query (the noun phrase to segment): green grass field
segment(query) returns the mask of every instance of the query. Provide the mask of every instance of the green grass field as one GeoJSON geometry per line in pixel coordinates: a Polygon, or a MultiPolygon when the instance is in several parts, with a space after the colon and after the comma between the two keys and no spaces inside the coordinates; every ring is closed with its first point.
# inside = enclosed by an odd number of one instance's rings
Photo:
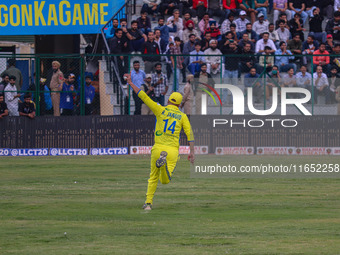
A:
{"type": "MultiPolygon", "coordinates": [[[[145,213],[141,208],[144,202],[149,169],[149,156],[88,157],[1,158],[0,171],[0,254],[180,254],[340,254],[340,179],[244,179],[240,178],[204,179],[190,178],[189,163],[183,156],[174,174],[172,182],[168,185],[159,184],[154,201],[154,210],[145,213]]],[[[247,162],[256,162],[265,160],[269,162],[318,162],[323,157],[266,157],[248,156],[247,162]]],[[[239,164],[244,161],[244,157],[227,156],[226,160],[239,164]]],[[[335,157],[328,157],[332,161],[340,161],[335,157]]]]}

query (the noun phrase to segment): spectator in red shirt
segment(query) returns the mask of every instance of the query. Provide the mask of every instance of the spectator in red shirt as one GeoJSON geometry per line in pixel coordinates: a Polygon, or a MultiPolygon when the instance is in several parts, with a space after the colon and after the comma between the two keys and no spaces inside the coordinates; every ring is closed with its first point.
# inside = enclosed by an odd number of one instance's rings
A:
{"type": "Polygon", "coordinates": [[[192,15],[195,16],[197,15],[199,18],[200,19],[202,19],[207,10],[208,4],[207,0],[193,0],[193,9],[196,11],[196,15],[192,15]]]}
{"type": "Polygon", "coordinates": [[[209,23],[210,27],[205,30],[204,35],[207,33],[210,33],[211,34],[211,38],[213,39],[217,39],[219,42],[221,39],[221,33],[218,27],[216,27],[216,21],[209,21],[209,23]]]}
{"type": "Polygon", "coordinates": [[[232,14],[233,12],[234,16],[238,16],[238,15],[241,10],[239,6],[242,2],[242,0],[223,0],[223,8],[225,9],[226,17],[227,19],[229,16],[231,12],[232,14]]]}
{"type": "Polygon", "coordinates": [[[315,55],[313,58],[314,70],[316,70],[317,66],[321,66],[323,70],[323,73],[326,73],[328,76],[330,69],[330,58],[329,53],[330,52],[326,51],[326,45],[323,43],[321,43],[318,50],[314,51],[313,55],[315,55]],[[316,56],[318,55],[323,55],[321,56],[316,56]]]}

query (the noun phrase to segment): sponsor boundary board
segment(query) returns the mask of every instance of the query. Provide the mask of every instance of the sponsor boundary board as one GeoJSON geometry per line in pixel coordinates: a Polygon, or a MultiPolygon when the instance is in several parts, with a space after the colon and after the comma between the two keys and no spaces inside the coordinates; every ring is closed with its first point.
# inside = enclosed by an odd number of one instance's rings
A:
{"type": "MultiPolygon", "coordinates": [[[[151,150],[153,146],[131,146],[130,149],[130,154],[132,155],[136,155],[151,154],[151,150]]],[[[208,154],[208,146],[195,146],[195,154],[208,154]]],[[[190,150],[190,147],[188,146],[180,146],[179,149],[179,154],[189,154],[190,150]]]]}

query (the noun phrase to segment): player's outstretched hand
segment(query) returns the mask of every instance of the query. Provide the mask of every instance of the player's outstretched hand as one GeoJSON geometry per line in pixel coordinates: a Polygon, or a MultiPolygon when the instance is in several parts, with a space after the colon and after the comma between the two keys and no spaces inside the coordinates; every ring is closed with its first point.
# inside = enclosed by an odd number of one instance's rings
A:
{"type": "Polygon", "coordinates": [[[124,78],[127,82],[128,83],[130,84],[131,80],[131,75],[129,74],[124,74],[123,78],[124,76],[124,78]]]}
{"type": "Polygon", "coordinates": [[[190,153],[188,156],[188,160],[193,164],[195,159],[195,157],[194,153],[190,153]]]}

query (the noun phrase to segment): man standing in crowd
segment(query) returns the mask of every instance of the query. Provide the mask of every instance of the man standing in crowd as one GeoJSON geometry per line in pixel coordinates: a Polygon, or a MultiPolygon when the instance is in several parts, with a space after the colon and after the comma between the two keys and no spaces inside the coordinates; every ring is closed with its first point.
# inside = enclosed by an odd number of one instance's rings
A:
{"type": "Polygon", "coordinates": [[[69,76],[64,79],[64,82],[62,86],[62,92],[60,96],[60,101],[61,115],[64,116],[69,116],[73,115],[74,102],[73,97],[74,90],[74,86],[73,84],[75,80],[75,76],[74,74],[70,74],[69,76]]]}
{"type": "Polygon", "coordinates": [[[31,102],[31,96],[30,94],[26,94],[24,97],[24,102],[19,104],[19,115],[22,116],[29,117],[27,118],[34,119],[35,117],[35,107],[34,103],[31,102]]]}
{"type": "Polygon", "coordinates": [[[207,66],[204,62],[201,67],[201,71],[197,72],[194,76],[195,84],[194,83],[195,103],[195,114],[197,115],[201,115],[202,113],[202,94],[206,93],[201,89],[206,89],[207,87],[203,84],[207,84],[211,86],[214,86],[214,82],[211,75],[208,73],[207,72],[207,66]]]}
{"type": "Polygon", "coordinates": [[[245,75],[244,80],[244,86],[247,87],[252,87],[253,89],[253,101],[256,103],[261,103],[261,99],[263,94],[263,90],[262,85],[259,78],[259,74],[256,73],[256,68],[252,67],[249,72],[249,73],[245,75]]]}
{"type": "Polygon", "coordinates": [[[245,44],[240,53],[240,58],[238,74],[238,78],[240,78],[242,73],[249,73],[250,69],[253,67],[255,67],[256,60],[254,54],[254,53],[251,49],[251,43],[250,41],[246,43],[245,44]]]}
{"type": "MultiPolygon", "coordinates": [[[[224,80],[227,84],[238,85],[237,78],[238,80],[238,69],[239,57],[235,56],[240,54],[240,51],[234,40],[230,40],[229,47],[230,48],[226,48],[226,47],[222,48],[222,52],[224,55],[234,55],[229,57],[227,56],[225,58],[225,65],[224,76],[225,80],[224,80]]],[[[226,94],[227,90],[223,88],[223,99],[225,103],[227,99],[226,94]]]]}
{"type": "Polygon", "coordinates": [[[116,62],[117,62],[119,74],[119,75],[122,80],[123,75],[126,71],[128,66],[128,61],[126,57],[127,56],[122,56],[122,53],[123,55],[125,50],[128,46],[128,42],[123,40],[123,30],[119,28],[115,30],[115,35],[110,42],[110,50],[111,54],[121,55],[117,56],[113,57],[116,62]]]}
{"type": "MultiPolygon", "coordinates": [[[[141,85],[141,89],[150,97],[150,99],[156,102],[157,102],[155,97],[154,88],[151,83],[152,79],[152,75],[150,74],[146,74],[145,83],[141,85]]],[[[142,100],[141,113],[143,115],[151,115],[153,114],[150,108],[145,104],[144,104],[142,100]]],[[[134,90],[133,93],[135,93],[134,90]]]]}
{"type": "Polygon", "coordinates": [[[92,105],[95,94],[95,89],[92,85],[92,80],[91,76],[86,76],[85,79],[85,96],[85,115],[90,115],[92,114],[93,106],[94,105],[92,105]]]}
{"type": "Polygon", "coordinates": [[[23,79],[21,71],[17,68],[16,67],[16,60],[14,59],[9,59],[7,63],[8,67],[1,75],[1,77],[5,74],[7,74],[9,76],[14,76],[16,77],[16,81],[15,86],[16,84],[17,91],[20,91],[23,83],[23,79]]]}
{"type": "Polygon", "coordinates": [[[194,96],[193,90],[194,76],[191,74],[186,77],[186,81],[187,81],[184,87],[182,104],[181,104],[180,108],[182,108],[185,114],[190,115],[191,115],[192,111],[192,107],[194,96]]]}
{"type": "Polygon", "coordinates": [[[5,88],[5,101],[7,105],[9,114],[9,116],[19,116],[18,108],[19,100],[20,102],[19,98],[21,95],[17,93],[16,82],[16,77],[14,76],[10,76],[9,79],[9,83],[5,88]]]}
{"type": "MultiPolygon", "coordinates": [[[[131,72],[131,79],[134,84],[139,88],[140,88],[143,83],[144,85],[144,81],[146,76],[144,71],[142,70],[140,70],[140,62],[137,60],[133,62],[133,69],[131,72]]],[[[133,97],[135,104],[135,110],[134,115],[141,115],[141,110],[142,102],[140,98],[138,97],[136,93],[132,92],[133,93],[133,97]]]]}
{"type": "Polygon", "coordinates": [[[9,83],[9,75],[7,74],[3,74],[2,76],[2,80],[0,84],[0,95],[4,95],[4,92],[5,88],[9,83]]]}
{"type": "Polygon", "coordinates": [[[335,66],[331,68],[329,76],[329,89],[330,99],[330,103],[336,103],[335,94],[336,96],[336,90],[337,88],[340,84],[340,78],[337,72],[337,68],[335,66]]]}
{"type": "Polygon", "coordinates": [[[52,68],[53,72],[49,86],[52,92],[51,95],[52,103],[54,112],[54,116],[60,116],[60,92],[62,88],[62,85],[64,81],[64,77],[62,72],[60,70],[61,65],[60,62],[56,61],[53,61],[52,64],[52,68]]]}
{"type": "Polygon", "coordinates": [[[159,62],[161,59],[161,57],[159,56],[154,56],[156,55],[160,55],[160,50],[157,43],[154,40],[154,33],[152,32],[148,32],[148,39],[144,44],[142,48],[143,60],[145,64],[145,66],[144,71],[147,73],[151,73],[153,70],[154,64],[155,62],[159,62]],[[148,56],[148,55],[152,55],[153,56],[148,56]]]}
{"type": "Polygon", "coordinates": [[[160,105],[164,106],[165,100],[164,98],[168,90],[167,78],[165,74],[162,73],[162,64],[160,63],[156,63],[155,66],[155,72],[152,76],[152,80],[151,83],[154,88],[155,97],[156,103],[157,101],[160,105]]]}
{"type": "Polygon", "coordinates": [[[8,110],[7,105],[4,101],[4,95],[0,94],[0,119],[1,119],[6,116],[8,116],[8,110]]]}
{"type": "Polygon", "coordinates": [[[314,91],[314,102],[317,103],[318,99],[317,101],[318,95],[325,94],[326,104],[328,104],[330,103],[330,99],[329,86],[327,75],[324,73],[323,72],[322,66],[317,66],[316,71],[313,75],[314,87],[313,85],[314,91]]]}

